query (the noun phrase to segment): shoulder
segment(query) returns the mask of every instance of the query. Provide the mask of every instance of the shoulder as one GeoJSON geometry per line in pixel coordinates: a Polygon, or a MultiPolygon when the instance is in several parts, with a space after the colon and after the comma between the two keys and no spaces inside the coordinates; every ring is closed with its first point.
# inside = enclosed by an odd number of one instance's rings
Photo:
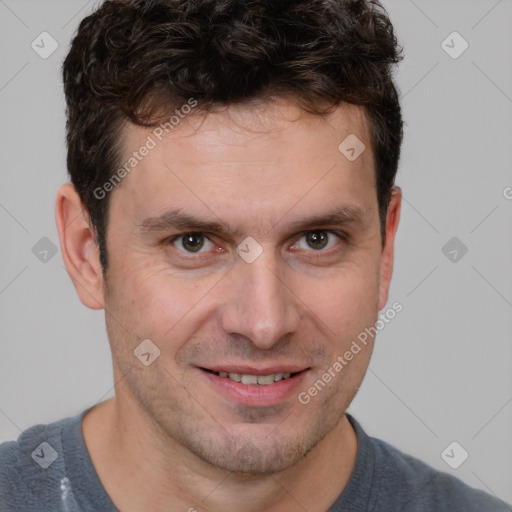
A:
{"type": "Polygon", "coordinates": [[[431,510],[451,512],[479,512],[483,511],[496,512],[510,512],[512,508],[500,500],[484,492],[471,487],[449,473],[437,470],[420,460],[401,451],[384,441],[376,438],[368,438],[374,447],[375,453],[374,485],[378,487],[378,494],[401,507],[396,510],[422,512],[431,510]]]}
{"type": "Polygon", "coordinates": [[[67,432],[72,433],[81,420],[81,415],[65,419],[46,425],[36,425],[23,432],[16,441],[12,441],[0,444],[0,510],[7,512],[18,510],[23,510],[27,512],[58,509],[53,502],[62,483],[62,479],[65,474],[65,467],[62,438],[67,432]]]}

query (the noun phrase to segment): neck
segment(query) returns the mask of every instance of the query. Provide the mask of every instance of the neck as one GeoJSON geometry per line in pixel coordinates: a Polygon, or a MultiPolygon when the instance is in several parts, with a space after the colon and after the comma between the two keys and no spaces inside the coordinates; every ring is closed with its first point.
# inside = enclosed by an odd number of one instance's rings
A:
{"type": "Polygon", "coordinates": [[[325,512],[334,502],[346,486],[355,464],[357,449],[357,437],[347,418],[343,416],[333,430],[320,442],[297,464],[278,474],[258,476],[233,473],[214,467],[196,456],[160,430],[136,404],[113,399],[91,410],[85,417],[82,425],[85,442],[94,466],[105,489],[118,509],[123,512],[146,510],[167,511],[171,502],[174,510],[194,511],[221,510],[228,512],[243,510],[249,512],[286,512],[303,509],[313,512],[325,512]]]}

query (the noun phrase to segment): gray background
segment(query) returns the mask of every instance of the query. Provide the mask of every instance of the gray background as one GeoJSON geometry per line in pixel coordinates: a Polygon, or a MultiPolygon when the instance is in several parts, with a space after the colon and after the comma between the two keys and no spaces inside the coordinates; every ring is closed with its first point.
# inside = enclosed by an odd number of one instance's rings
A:
{"type": "MultiPolygon", "coordinates": [[[[407,55],[397,74],[406,122],[403,156],[397,181],[404,191],[404,203],[396,250],[396,265],[389,305],[397,300],[405,309],[380,333],[368,375],[350,410],[372,436],[379,437],[470,484],[512,502],[512,320],[512,199],[512,145],[512,0],[389,0],[385,2],[407,55]],[[455,440],[470,454],[458,469],[451,469],[441,457],[442,451],[455,440]],[[455,30],[470,44],[466,52],[455,59],[443,49],[442,42],[455,30]],[[456,262],[452,247],[441,249],[454,236],[469,249],[465,255],[458,249],[456,262]]],[[[79,413],[85,408],[112,395],[111,362],[102,311],[91,311],[81,305],[64,268],[60,251],[43,262],[38,242],[45,236],[58,247],[58,237],[54,221],[54,201],[57,188],[65,180],[64,103],[59,70],[76,25],[98,2],[70,1],[0,0],[0,33],[2,65],[0,71],[1,144],[0,203],[1,246],[0,285],[1,337],[0,374],[0,440],[14,439],[28,426],[79,413]],[[43,30],[51,34],[60,47],[45,60],[30,47],[43,30]]],[[[453,54],[462,48],[460,39],[449,38],[444,47],[453,54]]],[[[457,447],[451,459],[461,456],[457,447]]]]}

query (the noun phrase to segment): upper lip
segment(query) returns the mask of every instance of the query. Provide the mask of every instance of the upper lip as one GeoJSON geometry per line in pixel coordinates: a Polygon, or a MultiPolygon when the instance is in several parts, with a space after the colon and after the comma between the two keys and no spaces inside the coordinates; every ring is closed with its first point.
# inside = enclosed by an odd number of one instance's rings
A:
{"type": "Polygon", "coordinates": [[[280,373],[297,373],[310,368],[304,365],[294,365],[284,364],[268,366],[259,368],[243,365],[220,364],[218,365],[200,366],[199,368],[210,370],[216,372],[224,371],[228,373],[234,373],[256,375],[266,375],[280,373]]]}

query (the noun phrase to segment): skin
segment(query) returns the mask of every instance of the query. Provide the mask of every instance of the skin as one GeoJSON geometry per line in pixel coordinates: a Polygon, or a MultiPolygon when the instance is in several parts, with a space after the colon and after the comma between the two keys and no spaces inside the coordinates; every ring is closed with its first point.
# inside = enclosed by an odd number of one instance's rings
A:
{"type": "MultiPolygon", "coordinates": [[[[116,397],[92,409],[83,420],[84,439],[102,484],[120,511],[173,510],[270,512],[301,511],[325,512],[344,490],[356,462],[357,438],[344,413],[361,385],[373,348],[373,339],[306,406],[298,401],[297,393],[309,389],[366,328],[374,325],[387,300],[393,265],[393,246],[400,215],[401,191],[395,187],[387,213],[385,245],[381,240],[373,156],[365,117],[358,107],[342,105],[327,117],[307,115],[292,100],[228,107],[209,114],[191,114],[138,164],[112,192],[107,239],[109,266],[103,275],[93,229],[72,184],[64,184],[58,192],[56,214],[64,260],[82,303],[93,310],[103,308],[112,352],[116,397]],[[310,368],[298,390],[272,407],[243,406],[214,389],[198,368],[225,363],[254,365],[292,363],[310,368]],[[142,223],[172,208],[232,227],[237,234],[206,233],[199,254],[174,236],[186,233],[186,229],[143,230],[142,223]],[[303,229],[310,218],[342,206],[361,215],[341,225],[317,225],[303,229]],[[367,149],[352,163],[337,148],[349,134],[357,134],[367,149]],[[160,349],[160,357],[146,367],[134,355],[134,349],[148,337],[160,349]],[[235,252],[238,245],[250,235],[264,250],[254,262],[248,264],[235,252]],[[328,239],[327,247],[310,246],[306,234],[312,230],[328,239]]],[[[123,132],[123,161],[144,144],[151,130],[127,124],[123,132]]]]}

